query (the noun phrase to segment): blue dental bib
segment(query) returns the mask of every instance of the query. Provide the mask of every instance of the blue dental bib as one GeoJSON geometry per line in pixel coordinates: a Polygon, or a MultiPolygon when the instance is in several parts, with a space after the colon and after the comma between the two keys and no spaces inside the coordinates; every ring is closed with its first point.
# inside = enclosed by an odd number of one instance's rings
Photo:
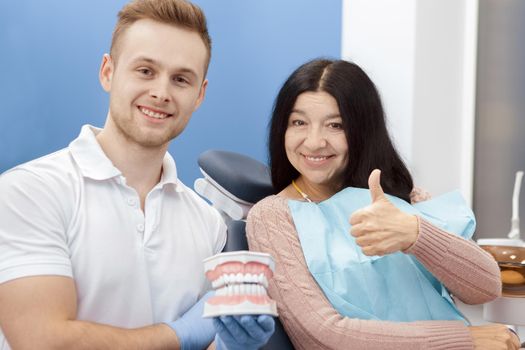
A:
{"type": "MultiPolygon", "coordinates": [[[[364,255],[350,232],[349,218],[353,212],[371,204],[370,190],[350,187],[339,192],[327,200],[319,203],[312,203],[290,200],[288,203],[301,244],[308,268],[332,305],[341,314],[351,318],[398,321],[441,320],[460,320],[469,323],[456,307],[446,289],[414,256],[399,252],[380,257],[364,255]]],[[[444,230],[461,236],[466,239],[470,239],[475,229],[474,215],[458,192],[451,192],[430,200],[411,205],[399,198],[387,195],[388,199],[398,208],[404,212],[417,215],[444,230]]]]}

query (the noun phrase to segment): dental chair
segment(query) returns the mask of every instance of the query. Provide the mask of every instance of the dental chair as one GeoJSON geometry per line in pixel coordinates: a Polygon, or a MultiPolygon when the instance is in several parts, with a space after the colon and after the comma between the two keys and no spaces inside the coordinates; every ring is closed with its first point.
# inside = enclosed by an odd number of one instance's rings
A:
{"type": "MultiPolygon", "coordinates": [[[[273,193],[269,170],[265,165],[249,157],[236,153],[217,150],[210,150],[201,154],[198,159],[198,164],[204,177],[196,180],[194,185],[195,191],[208,200],[222,215],[227,225],[228,231],[227,241],[223,251],[249,250],[245,230],[245,220],[249,210],[256,202],[273,193]]],[[[294,348],[278,318],[276,318],[275,331],[266,345],[261,350],[286,350],[294,348]]]]}

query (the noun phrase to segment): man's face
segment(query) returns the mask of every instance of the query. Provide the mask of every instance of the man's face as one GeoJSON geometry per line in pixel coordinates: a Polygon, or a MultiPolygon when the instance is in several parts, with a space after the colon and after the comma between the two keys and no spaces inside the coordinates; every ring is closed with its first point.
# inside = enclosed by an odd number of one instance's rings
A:
{"type": "Polygon", "coordinates": [[[132,24],[123,34],[118,45],[117,57],[104,56],[100,73],[100,80],[103,87],[110,95],[110,104],[109,119],[104,129],[116,136],[123,136],[127,141],[147,148],[166,147],[169,142],[183,131],[193,113],[203,100],[207,83],[204,79],[207,51],[206,47],[198,34],[181,28],[147,19],[143,19],[132,24]]]}

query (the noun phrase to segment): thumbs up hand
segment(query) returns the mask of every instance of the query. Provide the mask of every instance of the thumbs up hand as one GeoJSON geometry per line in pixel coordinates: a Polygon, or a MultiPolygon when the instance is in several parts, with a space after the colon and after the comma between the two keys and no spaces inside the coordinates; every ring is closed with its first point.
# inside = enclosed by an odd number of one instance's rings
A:
{"type": "Polygon", "coordinates": [[[416,240],[418,236],[418,221],[415,215],[404,213],[392,204],[385,195],[380,184],[380,170],[376,169],[371,172],[368,182],[372,201],[370,205],[354,212],[350,217],[351,231],[351,235],[355,237],[356,243],[361,247],[364,254],[368,256],[378,255],[380,256],[408,249],[416,240]]]}

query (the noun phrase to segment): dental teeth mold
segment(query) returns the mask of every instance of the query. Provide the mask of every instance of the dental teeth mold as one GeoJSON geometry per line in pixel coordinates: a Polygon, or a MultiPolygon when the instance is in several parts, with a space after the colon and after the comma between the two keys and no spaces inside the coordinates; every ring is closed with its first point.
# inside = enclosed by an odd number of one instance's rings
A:
{"type": "Polygon", "coordinates": [[[216,294],[205,302],[203,317],[213,317],[222,315],[259,314],[266,314],[278,316],[275,302],[267,294],[268,280],[272,278],[275,264],[271,255],[264,253],[244,251],[236,251],[217,254],[204,260],[204,267],[206,276],[211,282],[216,294]]]}

